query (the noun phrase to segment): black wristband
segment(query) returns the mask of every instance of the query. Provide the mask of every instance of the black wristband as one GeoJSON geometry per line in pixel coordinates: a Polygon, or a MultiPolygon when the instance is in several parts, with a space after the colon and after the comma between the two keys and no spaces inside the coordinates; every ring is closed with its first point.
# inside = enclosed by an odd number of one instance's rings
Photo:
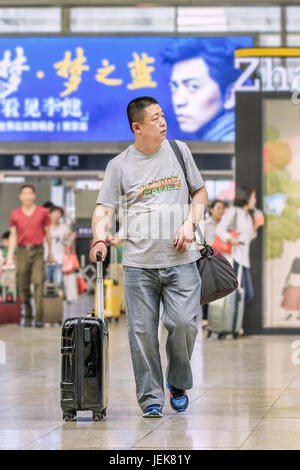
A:
{"type": "Polygon", "coordinates": [[[193,228],[194,226],[194,231],[196,231],[196,225],[191,219],[187,218],[184,222],[189,221],[191,224],[192,222],[193,228]]]}

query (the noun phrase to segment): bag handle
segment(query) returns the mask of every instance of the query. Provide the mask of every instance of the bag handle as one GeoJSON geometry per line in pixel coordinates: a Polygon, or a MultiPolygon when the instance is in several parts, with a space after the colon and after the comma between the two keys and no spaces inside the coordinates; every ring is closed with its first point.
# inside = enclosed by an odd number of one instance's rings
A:
{"type": "MultiPolygon", "coordinates": [[[[176,141],[172,140],[173,141],[169,141],[169,143],[181,167],[183,171],[186,182],[187,180],[187,172],[182,153],[176,141]]],[[[198,224],[196,226],[196,230],[199,236],[201,242],[203,246],[207,245],[205,238],[198,224]]]]}

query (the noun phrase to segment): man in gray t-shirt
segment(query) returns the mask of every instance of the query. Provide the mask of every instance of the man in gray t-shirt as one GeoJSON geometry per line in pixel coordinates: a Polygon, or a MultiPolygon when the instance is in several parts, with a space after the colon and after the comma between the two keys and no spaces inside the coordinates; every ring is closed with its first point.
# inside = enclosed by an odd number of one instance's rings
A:
{"type": "Polygon", "coordinates": [[[160,360],[158,338],[159,306],[162,300],[164,307],[162,319],[169,332],[167,343],[168,368],[166,373],[171,405],[177,411],[184,411],[188,405],[188,398],[185,390],[192,387],[192,376],[190,361],[197,332],[200,314],[200,278],[196,263],[200,256],[194,237],[195,227],[202,217],[207,205],[207,194],[203,180],[195,164],[190,151],[183,142],[176,141],[183,155],[186,171],[186,178],[166,137],[167,127],[163,112],[157,101],[149,97],[142,97],[131,101],[127,109],[128,119],[135,138],[135,143],[109,162],[99,194],[92,222],[93,244],[89,258],[95,262],[96,253],[100,252],[103,261],[107,255],[106,240],[114,209],[121,205],[123,212],[123,236],[124,240],[123,259],[127,318],[132,359],[136,382],[138,401],[145,417],[161,417],[164,403],[163,379],[160,360]]]}

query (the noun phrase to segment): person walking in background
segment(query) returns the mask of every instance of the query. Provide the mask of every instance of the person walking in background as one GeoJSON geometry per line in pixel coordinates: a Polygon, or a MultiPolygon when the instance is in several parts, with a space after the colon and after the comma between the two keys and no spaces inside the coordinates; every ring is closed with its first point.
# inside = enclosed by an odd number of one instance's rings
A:
{"type": "MultiPolygon", "coordinates": [[[[52,248],[54,264],[47,264],[47,282],[63,285],[63,276],[62,267],[63,261],[65,254],[65,250],[66,246],[70,246],[72,243],[72,236],[68,227],[66,224],[60,222],[60,220],[64,215],[64,211],[61,207],[53,206],[49,209],[49,214],[51,222],[50,228],[50,232],[52,243],[52,248]]],[[[49,258],[48,257],[48,246],[45,242],[45,259],[49,258]]]]}
{"type": "Polygon", "coordinates": [[[17,245],[17,274],[20,296],[25,308],[25,317],[24,326],[28,327],[32,325],[32,313],[30,289],[31,282],[34,286],[34,297],[36,317],[35,318],[35,327],[43,327],[43,292],[45,276],[44,255],[44,238],[46,237],[48,248],[48,262],[53,263],[52,245],[50,231],[50,225],[51,221],[46,209],[36,204],[36,192],[34,187],[26,184],[21,187],[19,194],[21,206],[11,212],[10,219],[10,233],[7,262],[8,267],[14,265],[14,252],[17,245]]]}
{"type": "Polygon", "coordinates": [[[220,200],[214,200],[211,204],[209,208],[209,215],[206,220],[205,218],[204,224],[205,230],[205,239],[207,243],[211,245],[215,238],[216,234],[216,229],[218,224],[221,220],[225,212],[226,207],[224,202],[220,200]]]}
{"type": "MultiPolygon", "coordinates": [[[[225,203],[222,201],[217,199],[212,202],[209,207],[209,216],[205,219],[204,224],[204,233],[206,242],[211,245],[215,238],[216,234],[216,230],[217,226],[225,212],[225,203]]],[[[208,314],[209,304],[202,305],[203,316],[202,314],[202,326],[204,330],[207,326],[208,320],[208,314]]],[[[198,242],[201,246],[200,238],[198,242]]]]}
{"type": "Polygon", "coordinates": [[[253,213],[255,213],[256,197],[256,193],[255,189],[248,186],[242,186],[237,188],[234,206],[229,208],[222,218],[216,228],[216,235],[224,242],[230,242],[233,247],[233,258],[235,271],[237,274],[239,265],[243,267],[241,286],[245,289],[245,302],[250,302],[254,295],[250,267],[250,245],[252,241],[257,235],[258,226],[254,220],[253,213]],[[238,237],[233,236],[232,232],[238,233],[238,237]]]}

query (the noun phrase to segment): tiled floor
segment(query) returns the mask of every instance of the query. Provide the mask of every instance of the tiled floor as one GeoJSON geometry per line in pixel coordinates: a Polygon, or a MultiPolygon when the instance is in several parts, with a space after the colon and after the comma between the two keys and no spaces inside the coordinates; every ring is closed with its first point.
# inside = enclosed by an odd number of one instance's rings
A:
{"type": "MultiPolygon", "coordinates": [[[[4,341],[6,346],[6,365],[0,365],[0,449],[224,449],[300,449],[300,366],[292,363],[292,342],[297,338],[290,336],[265,336],[247,337],[234,341],[230,338],[221,342],[214,338],[208,340],[199,334],[192,361],[194,373],[194,387],[189,393],[191,405],[185,414],[176,415],[166,399],[163,420],[146,420],[142,418],[135,397],[135,387],[130,358],[125,319],[123,315],[119,323],[112,322],[110,326],[110,400],[106,421],[93,423],[89,412],[80,413],[77,422],[63,423],[59,400],[60,362],[60,326],[54,326],[41,329],[27,329],[14,325],[0,326],[0,341],[4,341]]],[[[162,359],[165,368],[166,362],[164,348],[166,332],[162,327],[160,331],[162,359]]]]}

